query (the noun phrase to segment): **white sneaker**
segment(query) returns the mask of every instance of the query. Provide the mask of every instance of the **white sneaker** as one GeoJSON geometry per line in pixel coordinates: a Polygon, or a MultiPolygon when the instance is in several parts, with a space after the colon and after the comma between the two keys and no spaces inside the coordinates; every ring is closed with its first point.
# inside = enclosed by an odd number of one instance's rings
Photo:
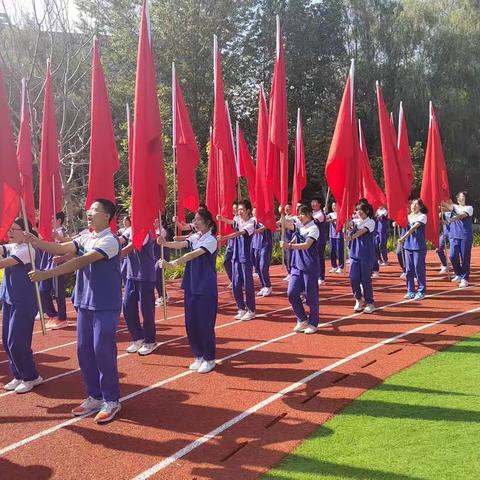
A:
{"type": "Polygon", "coordinates": [[[373,271],[371,276],[372,278],[376,278],[380,276],[380,275],[378,271],[373,271]]]}
{"type": "Polygon", "coordinates": [[[233,288],[233,284],[231,281],[227,286],[226,288],[228,289],[232,289],[233,288]]]}
{"type": "Polygon", "coordinates": [[[190,364],[189,369],[192,370],[197,371],[200,367],[204,361],[203,357],[198,357],[200,358],[196,358],[194,362],[190,364]]]}
{"type": "Polygon", "coordinates": [[[127,353],[136,353],[141,348],[144,343],[144,339],[140,339],[138,340],[133,342],[126,350],[127,353]]]}
{"type": "Polygon", "coordinates": [[[265,287],[264,287],[260,289],[256,295],[257,296],[259,297],[264,296],[265,287]]]}
{"type": "Polygon", "coordinates": [[[335,272],[338,274],[340,274],[344,273],[344,269],[339,267],[340,268],[337,268],[335,272]]]}
{"type": "Polygon", "coordinates": [[[155,306],[163,306],[164,302],[164,301],[163,297],[159,297],[155,302],[155,306]]]}
{"type": "Polygon", "coordinates": [[[43,382],[43,378],[39,375],[36,379],[29,381],[22,380],[20,384],[15,388],[15,392],[19,394],[21,394],[26,393],[30,391],[36,386],[42,383],[43,382]]]}
{"type": "Polygon", "coordinates": [[[290,279],[290,274],[289,274],[283,278],[283,281],[287,281],[287,283],[290,279]]]}
{"type": "Polygon", "coordinates": [[[381,262],[380,265],[383,266],[388,266],[388,262],[381,262]]]}
{"type": "Polygon", "coordinates": [[[90,396],[85,400],[78,406],[72,409],[71,413],[75,416],[81,416],[95,411],[99,411],[104,403],[103,400],[99,400],[90,396]]]}
{"type": "Polygon", "coordinates": [[[320,286],[324,284],[325,284],[325,280],[319,279],[318,280],[318,285],[320,286]]]}
{"type": "Polygon", "coordinates": [[[259,274],[256,272],[254,273],[253,274],[254,279],[255,278],[259,278],[259,274]]]}
{"type": "Polygon", "coordinates": [[[121,409],[121,404],[117,401],[109,401],[107,402],[103,402],[102,406],[95,418],[95,422],[101,424],[106,423],[111,421],[121,409]]]}
{"type": "Polygon", "coordinates": [[[307,321],[303,321],[299,322],[297,320],[297,323],[295,327],[293,329],[294,332],[298,333],[303,332],[307,329],[309,325],[307,321]]]}
{"type": "Polygon", "coordinates": [[[248,310],[247,310],[245,314],[242,316],[241,320],[243,321],[247,321],[251,320],[255,318],[255,312],[248,310]]]}
{"type": "Polygon", "coordinates": [[[143,345],[139,348],[137,352],[138,354],[143,356],[151,354],[158,346],[159,345],[155,342],[156,343],[143,343],[143,345]]]}
{"type": "Polygon", "coordinates": [[[406,279],[406,274],[404,271],[400,276],[401,279],[406,279]]]}
{"type": "Polygon", "coordinates": [[[365,301],[362,299],[356,299],[356,302],[353,310],[356,312],[360,312],[364,310],[365,306],[365,301]]]}
{"type": "Polygon", "coordinates": [[[333,267],[329,270],[329,273],[333,273],[337,271],[337,268],[333,267]]]}
{"type": "MultiPolygon", "coordinates": [[[[36,317],[35,315],[35,319],[36,321],[40,320],[40,313],[37,313],[36,317]]],[[[48,317],[47,316],[44,312],[43,317],[44,319],[48,317]]]]}
{"type": "Polygon", "coordinates": [[[462,280],[460,276],[456,275],[451,279],[451,282],[460,282],[462,280]]]}
{"type": "Polygon", "coordinates": [[[448,267],[446,266],[441,266],[440,271],[439,269],[439,273],[447,273],[448,271],[448,267]]]}
{"type": "Polygon", "coordinates": [[[198,369],[197,372],[203,374],[208,373],[214,369],[216,365],[216,364],[215,360],[208,361],[204,360],[201,365],[198,369]]]}
{"type": "Polygon", "coordinates": [[[318,327],[311,325],[309,325],[304,331],[305,334],[313,334],[317,332],[318,331],[318,327]]]}
{"type": "Polygon", "coordinates": [[[22,380],[14,378],[9,383],[5,384],[3,388],[7,391],[14,391],[22,382],[22,380]]]}
{"type": "Polygon", "coordinates": [[[365,313],[369,314],[374,312],[375,310],[375,308],[373,304],[367,304],[363,311],[365,313]]]}
{"type": "Polygon", "coordinates": [[[234,319],[239,320],[241,320],[244,315],[245,315],[247,311],[242,309],[239,309],[237,314],[234,318],[234,319]]]}
{"type": "Polygon", "coordinates": [[[468,285],[469,285],[467,280],[463,279],[462,279],[459,284],[459,287],[462,288],[468,287],[468,285]]]}
{"type": "Polygon", "coordinates": [[[263,295],[261,296],[265,297],[270,296],[272,293],[272,287],[265,287],[263,290],[263,295]]]}

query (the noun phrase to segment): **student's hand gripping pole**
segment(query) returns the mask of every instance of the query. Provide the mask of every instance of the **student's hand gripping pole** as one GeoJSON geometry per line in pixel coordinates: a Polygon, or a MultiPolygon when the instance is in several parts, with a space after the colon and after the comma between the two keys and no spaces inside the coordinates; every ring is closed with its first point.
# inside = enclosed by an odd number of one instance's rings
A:
{"type": "MultiPolygon", "coordinates": [[[[34,282],[35,289],[37,302],[39,314],[42,333],[45,336],[47,332],[46,328],[40,294],[39,286],[38,282],[34,282]]],[[[21,209],[26,233],[30,233],[26,212],[24,199],[21,196],[21,209]]],[[[34,272],[36,269],[35,264],[34,253],[32,245],[28,242],[28,248],[31,265],[34,272]]]]}

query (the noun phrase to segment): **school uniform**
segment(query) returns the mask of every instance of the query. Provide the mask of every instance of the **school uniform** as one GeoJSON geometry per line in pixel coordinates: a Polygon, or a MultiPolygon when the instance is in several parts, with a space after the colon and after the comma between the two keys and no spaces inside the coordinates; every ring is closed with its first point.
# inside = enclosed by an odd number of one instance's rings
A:
{"type": "MultiPolygon", "coordinates": [[[[154,245],[156,244],[149,232],[140,251],[133,249],[126,257],[127,271],[126,276],[127,280],[125,286],[123,304],[123,313],[129,331],[133,341],[144,339],[146,344],[150,344],[155,343],[156,338],[155,323],[155,297],[154,292],[156,275],[155,270],[154,245]],[[143,328],[140,322],[139,311],[139,306],[142,313],[143,321],[143,328]]],[[[131,229],[129,228],[123,233],[122,237],[127,243],[131,243],[131,229]]]]}
{"type": "Polygon", "coordinates": [[[451,223],[449,236],[450,244],[450,258],[455,274],[463,280],[468,281],[470,272],[471,252],[473,241],[473,230],[472,226],[473,210],[473,206],[466,206],[454,205],[452,213],[452,218],[463,213],[468,214],[465,218],[451,223]]]}
{"type": "MultiPolygon", "coordinates": [[[[161,246],[156,243],[155,241],[153,246],[155,277],[155,289],[157,292],[159,298],[163,296],[163,274],[162,269],[159,264],[159,260],[161,259],[161,246]]],[[[162,230],[156,230],[156,236],[162,236],[162,238],[167,239],[167,232],[162,226],[162,230]]],[[[170,248],[164,247],[164,259],[168,262],[170,259],[170,248]]]]}
{"type": "Polygon", "coordinates": [[[427,216],[422,213],[408,215],[408,230],[419,222],[420,225],[414,232],[407,237],[404,243],[405,261],[407,288],[408,293],[415,293],[415,278],[417,278],[418,284],[418,293],[426,293],[426,261],[427,248],[425,235],[425,231],[427,220],[427,216]]]}
{"type": "Polygon", "coordinates": [[[371,218],[362,219],[358,217],[353,219],[353,233],[363,229],[367,229],[367,232],[351,241],[349,250],[350,264],[349,277],[353,293],[356,300],[362,300],[362,295],[368,305],[374,303],[371,275],[373,264],[375,260],[375,241],[374,237],[375,225],[375,221],[371,218]]]}
{"type": "Polygon", "coordinates": [[[247,307],[251,312],[255,312],[255,298],[253,278],[253,267],[251,259],[251,244],[253,235],[255,228],[254,220],[250,218],[245,221],[239,217],[236,218],[236,230],[245,232],[244,234],[233,239],[232,272],[233,293],[239,310],[245,310],[247,307]],[[245,298],[243,292],[245,289],[245,298]]]}
{"type": "MultiPolygon", "coordinates": [[[[446,244],[449,240],[450,228],[449,224],[444,223],[442,226],[439,237],[439,243],[436,252],[438,256],[441,263],[442,267],[448,267],[447,260],[445,253],[446,244]]],[[[451,216],[449,211],[442,214],[442,220],[449,220],[451,216]]]]}
{"type": "Polygon", "coordinates": [[[327,216],[334,221],[329,223],[330,252],[331,268],[339,268],[343,269],[344,267],[345,244],[343,231],[336,232],[337,224],[337,212],[332,212],[327,216]]]}
{"type": "Polygon", "coordinates": [[[200,249],[205,250],[204,254],[186,263],[184,275],[181,286],[185,295],[184,303],[186,328],[188,340],[193,353],[196,358],[202,358],[206,361],[211,361],[215,359],[215,326],[218,302],[216,259],[218,248],[218,244],[214,235],[210,231],[204,234],[196,233],[187,238],[188,250],[193,251],[200,249]]]}
{"type": "MultiPolygon", "coordinates": [[[[272,255],[273,243],[272,232],[267,229],[260,233],[254,233],[251,244],[251,251],[252,261],[259,278],[262,288],[271,288],[271,282],[269,274],[269,269],[272,255]]],[[[263,228],[263,225],[254,219],[255,229],[263,228]]]]}
{"type": "Polygon", "coordinates": [[[318,240],[316,243],[318,251],[319,265],[319,280],[325,280],[325,251],[328,233],[328,224],[326,221],[326,216],[323,210],[321,209],[313,213],[314,220],[317,224],[319,232],[318,240]]]}
{"type": "MultiPolygon", "coordinates": [[[[56,278],[44,280],[39,283],[39,287],[43,311],[50,318],[56,317],[60,320],[67,320],[66,307],[66,285],[65,287],[66,276],[61,276],[56,278]],[[56,299],[57,309],[55,307],[53,300],[54,297],[56,299]]],[[[53,261],[54,255],[44,252],[41,257],[40,265],[42,270],[49,270],[55,268],[56,266],[53,261]]],[[[60,237],[65,237],[66,233],[65,228],[59,228],[55,230],[60,237]]]]}
{"type": "Polygon", "coordinates": [[[298,219],[295,223],[295,229],[293,235],[293,243],[305,243],[309,237],[313,240],[312,246],[305,250],[291,249],[291,269],[289,282],[287,292],[288,298],[297,319],[297,323],[308,321],[309,325],[317,327],[319,322],[319,294],[318,290],[319,268],[319,249],[317,244],[319,240],[320,234],[319,227],[313,220],[304,226],[298,219]],[[309,313],[308,318],[300,295],[305,292],[306,303],[309,308],[309,313]]]}
{"type": "MultiPolygon", "coordinates": [[[[290,274],[291,268],[291,250],[284,250],[284,260],[286,269],[288,274],[290,274]]],[[[294,235],[294,231],[290,230],[289,228],[285,229],[285,241],[287,242],[291,242],[292,240],[294,235]]],[[[295,223],[298,219],[296,216],[288,215],[284,218],[288,221],[295,223]]]]}
{"type": "MultiPolygon", "coordinates": [[[[234,239],[227,240],[224,256],[223,266],[226,273],[228,277],[230,282],[233,283],[233,259],[234,243],[234,239]]],[[[233,224],[232,226],[234,230],[238,231],[237,224],[238,216],[233,217],[233,224]]]]}
{"type": "Polygon", "coordinates": [[[379,260],[382,262],[387,262],[388,260],[387,242],[388,238],[388,214],[387,209],[382,207],[377,210],[376,215],[376,241],[378,246],[379,256],[379,260]]]}
{"type": "MultiPolygon", "coordinates": [[[[396,249],[396,254],[398,262],[403,272],[405,273],[404,251],[403,247],[400,241],[399,243],[398,241],[396,249]]],[[[399,233],[400,237],[404,235],[408,229],[404,228],[400,228],[399,233]]]]}
{"type": "Polygon", "coordinates": [[[3,312],[2,335],[3,347],[7,355],[11,372],[15,379],[27,381],[32,381],[39,377],[33,358],[31,345],[35,318],[38,311],[34,285],[28,277],[28,273],[32,268],[27,244],[6,244],[0,246],[0,255],[4,257],[11,257],[17,260],[18,264],[4,269],[4,277],[0,289],[0,298],[3,303],[3,312]]]}
{"type": "Polygon", "coordinates": [[[90,232],[73,241],[77,249],[77,254],[82,255],[94,250],[102,254],[104,258],[77,271],[77,275],[74,296],[74,305],[78,311],[77,324],[77,353],[80,367],[86,386],[87,394],[96,399],[102,399],[106,402],[117,402],[120,397],[117,358],[116,332],[122,303],[121,292],[120,255],[120,241],[111,231],[109,227],[100,232],[90,232]]]}

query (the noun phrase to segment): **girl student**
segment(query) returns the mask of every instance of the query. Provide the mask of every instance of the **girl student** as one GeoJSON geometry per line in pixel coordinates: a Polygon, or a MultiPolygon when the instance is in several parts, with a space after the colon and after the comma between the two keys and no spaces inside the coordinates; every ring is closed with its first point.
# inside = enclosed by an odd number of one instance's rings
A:
{"type": "Polygon", "coordinates": [[[388,231],[388,213],[385,205],[383,205],[379,208],[378,208],[375,214],[376,222],[376,239],[379,256],[379,262],[380,266],[388,266],[388,253],[387,249],[388,231]]]}
{"type": "Polygon", "coordinates": [[[449,242],[450,226],[449,222],[451,215],[451,211],[445,211],[444,207],[440,207],[439,218],[440,218],[441,226],[439,237],[438,249],[435,250],[440,261],[440,269],[439,273],[448,273],[448,264],[445,252],[447,242],[449,242]]]}
{"type": "Polygon", "coordinates": [[[451,213],[450,219],[446,222],[450,227],[449,239],[450,243],[450,259],[455,275],[451,282],[459,282],[460,287],[467,287],[470,273],[471,252],[473,241],[473,230],[472,225],[473,211],[473,207],[467,204],[467,192],[463,191],[456,194],[457,204],[453,204],[451,201],[443,204],[444,208],[451,213]]]}
{"type": "Polygon", "coordinates": [[[342,230],[338,232],[336,230],[337,222],[336,203],[332,202],[332,212],[328,214],[326,220],[329,224],[330,250],[330,256],[331,266],[330,273],[343,273],[344,271],[345,252],[344,235],[342,230]]]}
{"type": "Polygon", "coordinates": [[[318,328],[319,318],[319,300],[318,283],[320,266],[319,265],[319,250],[317,244],[320,234],[318,226],[314,221],[311,207],[303,205],[297,209],[298,220],[286,220],[286,227],[294,232],[292,242],[280,241],[280,247],[291,252],[291,265],[290,278],[287,292],[289,301],[296,316],[297,322],[293,330],[297,332],[303,332],[307,334],[315,334],[318,328]],[[306,303],[309,308],[309,314],[307,318],[301,295],[305,291],[306,303]]]}
{"type": "Polygon", "coordinates": [[[161,268],[166,268],[186,264],[185,271],[182,282],[182,287],[185,296],[184,301],[186,329],[189,342],[195,359],[189,368],[200,373],[207,373],[215,368],[215,326],[218,301],[217,276],[215,264],[218,247],[216,236],[216,227],[211,214],[207,209],[201,208],[195,214],[193,222],[195,226],[196,233],[189,236],[187,240],[181,241],[166,242],[164,237],[158,237],[157,242],[162,245],[172,248],[188,248],[189,252],[174,261],[160,260],[161,268]]]}
{"type": "MultiPolygon", "coordinates": [[[[166,299],[163,298],[163,273],[159,263],[158,262],[161,258],[161,249],[158,243],[155,242],[153,251],[155,262],[155,289],[157,292],[158,297],[155,302],[155,306],[163,306],[164,302],[168,300],[168,295],[165,291],[166,299]]],[[[164,218],[162,216],[162,225],[160,228],[160,220],[155,218],[154,225],[155,233],[157,237],[162,236],[166,241],[168,238],[168,234],[167,230],[165,226],[164,218]]],[[[164,259],[169,261],[170,257],[170,248],[164,248],[164,259]]]]}
{"type": "Polygon", "coordinates": [[[255,225],[255,229],[251,244],[251,253],[252,259],[255,269],[258,274],[262,289],[256,295],[260,297],[265,297],[271,295],[272,289],[269,272],[270,264],[272,256],[273,244],[272,232],[254,218],[255,225]]]}
{"type": "Polygon", "coordinates": [[[238,320],[247,321],[255,318],[255,296],[253,278],[253,268],[251,258],[251,243],[253,234],[255,230],[255,223],[251,216],[252,208],[249,199],[238,202],[237,215],[233,221],[220,215],[217,216],[217,220],[225,222],[235,226],[236,231],[228,235],[222,236],[222,240],[233,240],[232,267],[232,276],[233,292],[238,308],[238,313],[234,318],[238,320]]]}
{"type": "MultiPolygon", "coordinates": [[[[8,358],[10,370],[14,378],[4,386],[5,390],[20,393],[27,393],[44,380],[38,373],[33,358],[31,345],[35,318],[38,311],[34,285],[29,281],[28,272],[32,271],[32,267],[27,244],[24,240],[25,224],[23,218],[16,218],[7,233],[9,243],[0,246],[0,269],[4,269],[4,277],[0,290],[0,298],[3,302],[3,317],[2,334],[3,346],[8,358]]],[[[31,232],[31,226],[29,221],[29,227],[31,232]]]]}
{"type": "Polygon", "coordinates": [[[350,243],[349,251],[350,261],[350,267],[349,276],[353,293],[356,301],[354,308],[355,312],[371,313],[375,311],[371,276],[373,265],[376,258],[374,233],[375,229],[375,225],[373,208],[367,201],[360,201],[356,207],[356,214],[351,223],[349,233],[347,239],[350,243]]]}
{"type": "MultiPolygon", "coordinates": [[[[402,243],[401,242],[397,242],[396,253],[398,263],[402,271],[401,275],[400,273],[400,278],[405,280],[406,278],[406,272],[404,258],[405,253],[404,252],[404,248],[402,243]]],[[[394,229],[398,227],[399,237],[400,237],[405,234],[408,229],[409,228],[405,228],[401,227],[394,221],[392,225],[394,229]]]]}
{"type": "Polygon", "coordinates": [[[321,199],[319,198],[315,198],[311,200],[311,206],[313,213],[313,218],[317,224],[319,231],[319,237],[317,243],[317,247],[319,251],[319,273],[318,284],[321,285],[325,282],[325,251],[328,233],[328,227],[326,214],[322,208],[321,199]]]}
{"type": "Polygon", "coordinates": [[[408,216],[408,226],[406,232],[400,237],[399,241],[403,246],[405,257],[405,263],[407,287],[406,299],[422,300],[425,296],[426,292],[426,266],[425,261],[427,252],[427,248],[425,234],[425,230],[427,219],[426,215],[428,211],[421,199],[413,199],[410,205],[410,213],[408,216]],[[415,293],[415,277],[418,282],[418,289],[415,293]]]}

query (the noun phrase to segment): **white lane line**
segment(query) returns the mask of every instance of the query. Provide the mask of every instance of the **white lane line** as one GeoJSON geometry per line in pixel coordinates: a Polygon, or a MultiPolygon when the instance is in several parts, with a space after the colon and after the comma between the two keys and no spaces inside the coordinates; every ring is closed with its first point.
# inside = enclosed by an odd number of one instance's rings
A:
{"type": "Polygon", "coordinates": [[[317,371],[282,389],[278,392],[258,403],[211,431],[204,435],[155,465],[136,476],[133,480],[146,480],[207,442],[221,434],[255,413],[289,393],[324,374],[336,368],[395,341],[433,326],[475,312],[480,311],[480,306],[468,311],[456,314],[446,318],[420,326],[398,335],[391,337],[366,348],[356,352],[317,371]]]}
{"type": "MultiPolygon", "coordinates": [[[[14,450],[46,436],[74,423],[78,422],[86,417],[76,417],[58,424],[31,436],[0,449],[0,456],[4,455],[14,450]]],[[[138,396],[151,391],[157,388],[189,375],[196,372],[189,370],[167,378],[156,383],[133,392],[120,399],[121,402],[138,396]]],[[[234,353],[218,360],[218,362],[222,362],[228,359],[234,358],[267,345],[280,341],[299,334],[292,332],[287,334],[265,341],[234,353]]],[[[340,318],[321,325],[323,326],[330,325],[352,317],[361,315],[361,312],[349,316],[340,318]]],[[[432,297],[460,290],[460,287],[453,290],[448,290],[425,296],[432,297]]],[[[383,306],[376,310],[382,310],[389,307],[413,301],[411,300],[404,300],[404,301],[383,306]]],[[[446,321],[446,318],[433,323],[440,323],[446,321]]],[[[472,286],[476,286],[476,284],[471,284],[468,288],[472,286]]]]}

